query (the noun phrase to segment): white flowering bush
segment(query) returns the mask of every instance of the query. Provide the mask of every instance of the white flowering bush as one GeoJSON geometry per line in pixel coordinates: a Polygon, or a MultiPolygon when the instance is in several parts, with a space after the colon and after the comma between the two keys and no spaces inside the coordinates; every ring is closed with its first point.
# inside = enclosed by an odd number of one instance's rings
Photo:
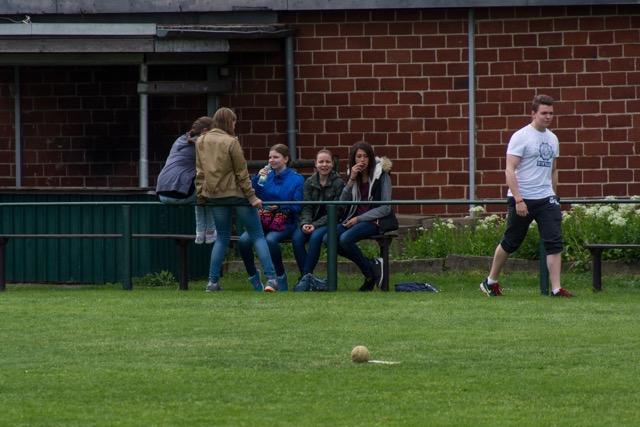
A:
{"type": "MultiPolygon", "coordinates": [[[[564,246],[563,261],[571,263],[574,268],[585,270],[591,260],[590,252],[583,247],[588,243],[627,243],[640,244],[640,197],[636,196],[630,199],[618,200],[613,197],[607,197],[613,202],[588,205],[575,203],[568,211],[563,211],[562,229],[564,246]]],[[[484,207],[476,206],[470,210],[470,216],[463,221],[457,223],[453,220],[436,218],[430,230],[423,228],[417,230],[415,237],[407,238],[403,246],[403,258],[441,258],[451,254],[485,256],[492,256],[506,226],[506,217],[493,214],[486,217],[484,207]]],[[[539,259],[539,236],[536,223],[533,222],[522,246],[511,256],[515,257],[535,260],[539,259]]],[[[640,260],[640,250],[608,250],[603,252],[603,259],[633,262],[640,260]]]]}
{"type": "MultiPolygon", "coordinates": [[[[457,223],[452,219],[435,218],[430,229],[422,227],[417,230],[415,237],[408,238],[403,245],[403,258],[441,258],[450,254],[488,256],[492,256],[506,227],[506,218],[497,215],[481,216],[486,213],[482,206],[475,206],[470,211],[470,216],[457,223]]],[[[535,226],[528,234],[527,238],[518,252],[518,256],[523,258],[536,259],[538,250],[538,235],[537,230],[535,226]]]]}
{"type": "MultiPolygon", "coordinates": [[[[573,205],[569,211],[563,212],[563,238],[565,246],[564,257],[567,261],[571,261],[579,265],[586,266],[591,258],[590,253],[584,248],[584,244],[597,243],[640,244],[640,196],[634,196],[629,199],[618,200],[614,197],[606,197],[613,202],[609,204],[594,204],[590,205],[580,204],[573,205]]],[[[628,263],[640,260],[640,250],[608,250],[603,252],[603,260],[620,260],[628,263]]]]}

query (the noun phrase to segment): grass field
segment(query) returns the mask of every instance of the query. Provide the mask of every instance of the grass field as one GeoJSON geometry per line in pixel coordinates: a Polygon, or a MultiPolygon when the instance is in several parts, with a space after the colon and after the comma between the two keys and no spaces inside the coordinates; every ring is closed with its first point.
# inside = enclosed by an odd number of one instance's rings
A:
{"type": "MultiPolygon", "coordinates": [[[[408,294],[356,293],[360,278],[340,276],[339,293],[251,293],[243,275],[231,275],[222,282],[225,292],[204,293],[204,282],[190,284],[190,292],[180,292],[173,288],[137,288],[128,293],[116,285],[74,287],[11,285],[0,296],[2,355],[0,359],[0,426],[424,426],[428,425],[477,426],[640,426],[640,315],[640,281],[634,276],[605,277],[603,293],[591,293],[588,274],[563,275],[564,286],[578,296],[572,299],[540,297],[536,275],[519,273],[502,276],[504,298],[488,298],[477,290],[482,274],[446,273],[419,278],[438,286],[440,293],[408,294]],[[401,362],[395,365],[351,363],[350,352],[355,345],[367,345],[373,359],[401,362]]],[[[391,282],[419,280],[412,275],[396,275],[391,282]]]]}

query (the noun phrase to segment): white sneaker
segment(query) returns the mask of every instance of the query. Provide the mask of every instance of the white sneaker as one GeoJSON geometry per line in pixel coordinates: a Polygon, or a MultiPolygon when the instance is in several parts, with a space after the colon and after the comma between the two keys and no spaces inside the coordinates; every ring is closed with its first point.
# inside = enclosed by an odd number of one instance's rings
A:
{"type": "Polygon", "coordinates": [[[217,237],[217,231],[215,230],[212,232],[207,231],[205,238],[205,243],[208,244],[212,244],[216,241],[217,237]]]}

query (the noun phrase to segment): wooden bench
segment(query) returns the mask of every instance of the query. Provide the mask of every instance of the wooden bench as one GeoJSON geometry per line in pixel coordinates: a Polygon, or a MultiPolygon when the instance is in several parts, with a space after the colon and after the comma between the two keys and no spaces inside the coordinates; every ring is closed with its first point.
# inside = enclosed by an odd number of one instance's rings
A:
{"type": "MultiPolygon", "coordinates": [[[[6,246],[10,239],[109,239],[122,238],[123,234],[4,234],[0,236],[0,291],[6,290],[6,246]]],[[[188,290],[188,243],[195,240],[195,235],[187,234],[153,234],[135,233],[130,236],[135,239],[170,239],[175,241],[179,249],[179,290],[188,290]]],[[[382,283],[380,287],[382,291],[389,291],[389,258],[390,246],[397,233],[387,233],[387,234],[371,236],[368,240],[373,240],[378,243],[380,250],[380,256],[383,260],[384,275],[382,283]]],[[[240,236],[232,236],[232,242],[236,242],[240,236]]],[[[290,239],[286,239],[283,243],[290,243],[290,239]]]]}
{"type": "MultiPolygon", "coordinates": [[[[363,240],[373,240],[379,245],[380,255],[383,261],[383,269],[384,273],[382,282],[380,286],[381,291],[388,292],[389,290],[389,271],[390,265],[389,263],[390,247],[394,238],[398,237],[397,232],[391,232],[380,235],[375,235],[363,240]]],[[[239,240],[239,236],[231,236],[231,242],[234,243],[239,240]]],[[[291,239],[283,239],[280,243],[291,243],[291,239]]]]}
{"type": "Polygon", "coordinates": [[[602,260],[602,251],[609,249],[640,249],[640,244],[586,244],[585,248],[589,250],[592,256],[592,285],[594,290],[598,292],[602,290],[602,283],[601,278],[602,272],[601,268],[602,260]]]}

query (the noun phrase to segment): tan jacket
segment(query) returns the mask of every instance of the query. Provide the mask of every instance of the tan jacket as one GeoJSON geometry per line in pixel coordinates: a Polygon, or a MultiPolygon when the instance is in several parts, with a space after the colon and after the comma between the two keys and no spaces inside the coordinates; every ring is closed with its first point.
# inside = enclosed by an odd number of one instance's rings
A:
{"type": "Polygon", "coordinates": [[[196,195],[201,203],[204,199],[233,197],[246,198],[251,203],[257,199],[251,182],[243,152],[238,139],[219,129],[215,128],[199,137],[196,143],[196,195]]]}

